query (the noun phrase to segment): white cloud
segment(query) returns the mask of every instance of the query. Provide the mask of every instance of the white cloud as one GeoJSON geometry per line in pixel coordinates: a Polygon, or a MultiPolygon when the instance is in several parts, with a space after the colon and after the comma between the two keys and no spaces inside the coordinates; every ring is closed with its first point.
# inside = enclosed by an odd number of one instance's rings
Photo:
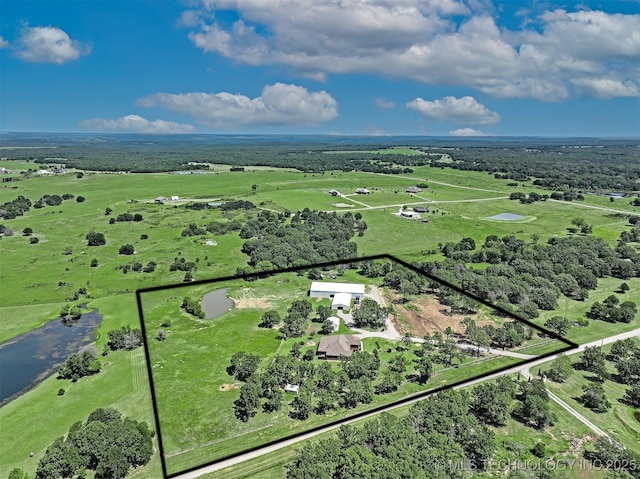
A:
{"type": "Polygon", "coordinates": [[[160,120],[150,121],[138,115],[128,115],[117,119],[95,119],[85,120],[78,123],[80,127],[90,130],[99,131],[125,132],[146,133],[162,133],[166,134],[177,133],[187,133],[195,131],[194,126],[187,124],[181,124],[169,121],[160,120]]]}
{"type": "Polygon", "coordinates": [[[250,65],[287,65],[300,75],[325,80],[327,74],[371,73],[414,80],[428,84],[465,85],[492,96],[504,98],[533,98],[545,101],[561,101],[577,92],[572,81],[583,77],[593,81],[614,77],[624,83],[636,79],[634,71],[640,59],[640,15],[612,14],[600,11],[548,11],[531,20],[536,28],[527,23],[517,31],[496,23],[493,7],[485,1],[423,0],[281,0],[277,1],[251,0],[202,0],[200,9],[191,9],[182,23],[193,25],[189,37],[198,48],[250,65]],[[238,11],[239,19],[229,25],[215,13],[228,10],[238,11]],[[450,17],[462,15],[462,21],[455,21],[450,17]]]}
{"type": "Polygon", "coordinates": [[[90,53],[91,47],[80,43],[71,39],[68,34],[59,28],[53,26],[39,27],[30,27],[26,26],[23,30],[15,45],[17,56],[28,62],[39,63],[49,63],[62,64],[69,61],[77,60],[80,56],[90,53]]]}
{"type": "Polygon", "coordinates": [[[226,129],[243,126],[311,125],[329,121],[338,116],[338,108],[336,100],[326,91],[310,92],[305,88],[290,84],[276,83],[264,87],[260,96],[252,99],[242,94],[232,94],[227,92],[213,93],[196,92],[183,94],[157,93],[138,100],[137,105],[145,107],[162,107],[172,112],[187,113],[199,123],[213,129],[226,129]]]}
{"type": "Polygon", "coordinates": [[[485,136],[487,135],[483,132],[475,129],[469,128],[461,128],[450,131],[449,134],[451,136],[485,136]]]}
{"type": "Polygon", "coordinates": [[[1,36],[0,37],[0,49],[6,48],[9,46],[9,42],[6,40],[1,36]]]}
{"type": "Polygon", "coordinates": [[[607,99],[617,97],[635,97],[640,96],[640,90],[637,83],[629,80],[625,81],[611,78],[578,78],[571,80],[572,84],[576,86],[584,94],[607,99]]]}
{"type": "Polygon", "coordinates": [[[418,98],[406,104],[407,108],[417,111],[421,117],[427,120],[442,121],[449,121],[466,124],[488,125],[497,123],[500,119],[498,114],[490,110],[470,96],[466,96],[459,98],[451,96],[447,96],[443,98],[431,101],[418,98]]]}
{"type": "Polygon", "coordinates": [[[375,98],[374,100],[377,107],[384,109],[388,109],[395,108],[396,104],[395,102],[390,101],[380,98],[375,98]]]}

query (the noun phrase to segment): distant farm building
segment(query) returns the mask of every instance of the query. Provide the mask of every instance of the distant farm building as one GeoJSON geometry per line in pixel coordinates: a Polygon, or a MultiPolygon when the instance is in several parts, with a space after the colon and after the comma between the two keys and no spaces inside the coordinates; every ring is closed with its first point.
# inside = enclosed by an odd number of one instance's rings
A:
{"type": "Polygon", "coordinates": [[[174,201],[178,201],[180,199],[179,196],[175,195],[173,195],[172,197],[171,195],[171,200],[174,201]]]}
{"type": "Polygon", "coordinates": [[[372,192],[366,188],[357,188],[356,191],[357,194],[369,194],[372,192]]]}
{"type": "Polygon", "coordinates": [[[417,207],[413,207],[413,211],[417,213],[427,213],[430,211],[428,207],[422,206],[415,206],[417,207]]]}
{"type": "Polygon", "coordinates": [[[406,189],[406,192],[409,193],[414,194],[422,192],[422,189],[416,186],[414,186],[406,189]]]}
{"type": "Polygon", "coordinates": [[[414,218],[418,219],[419,217],[420,219],[420,214],[415,212],[403,211],[400,214],[401,217],[413,219],[414,218]]]}
{"type": "Polygon", "coordinates": [[[155,198],[154,202],[157,203],[163,203],[168,200],[167,199],[167,198],[163,196],[158,196],[160,197],[155,198]]]}
{"type": "Polygon", "coordinates": [[[328,298],[332,300],[331,309],[346,310],[350,309],[350,304],[353,299],[357,305],[363,299],[365,290],[364,284],[344,283],[323,282],[313,281],[309,293],[309,297],[328,298]]]}
{"type": "Polygon", "coordinates": [[[361,350],[361,343],[360,339],[353,335],[337,335],[333,336],[325,336],[320,341],[317,350],[317,355],[319,359],[332,360],[337,360],[342,356],[347,357],[351,356],[353,352],[361,350]]]}

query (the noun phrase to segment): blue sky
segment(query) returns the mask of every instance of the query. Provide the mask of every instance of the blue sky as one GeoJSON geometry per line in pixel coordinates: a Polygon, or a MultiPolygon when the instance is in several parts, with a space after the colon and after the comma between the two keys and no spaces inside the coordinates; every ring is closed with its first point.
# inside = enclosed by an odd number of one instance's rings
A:
{"type": "Polygon", "coordinates": [[[367,135],[487,135],[640,137],[640,0],[563,1],[417,0],[310,0],[60,1],[0,1],[0,127],[1,131],[210,133],[301,133],[367,135]]]}

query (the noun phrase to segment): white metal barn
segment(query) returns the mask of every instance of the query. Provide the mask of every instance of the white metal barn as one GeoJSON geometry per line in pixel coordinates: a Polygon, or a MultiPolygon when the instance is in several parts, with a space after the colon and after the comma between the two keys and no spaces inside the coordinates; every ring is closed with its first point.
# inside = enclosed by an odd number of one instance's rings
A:
{"type": "Polygon", "coordinates": [[[364,297],[365,288],[364,284],[346,283],[338,283],[314,281],[311,286],[309,295],[310,297],[329,298],[332,300],[332,309],[342,309],[349,310],[352,299],[356,304],[362,301],[364,297]]]}

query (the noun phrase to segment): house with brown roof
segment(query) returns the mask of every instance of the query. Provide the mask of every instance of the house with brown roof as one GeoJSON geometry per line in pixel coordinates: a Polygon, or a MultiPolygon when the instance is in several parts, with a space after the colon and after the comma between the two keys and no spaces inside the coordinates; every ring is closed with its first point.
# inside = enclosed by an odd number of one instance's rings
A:
{"type": "Polygon", "coordinates": [[[342,356],[348,357],[352,355],[353,352],[361,350],[361,343],[360,339],[353,335],[337,335],[333,336],[325,336],[320,341],[317,350],[317,355],[319,359],[332,360],[337,360],[342,356]]]}

